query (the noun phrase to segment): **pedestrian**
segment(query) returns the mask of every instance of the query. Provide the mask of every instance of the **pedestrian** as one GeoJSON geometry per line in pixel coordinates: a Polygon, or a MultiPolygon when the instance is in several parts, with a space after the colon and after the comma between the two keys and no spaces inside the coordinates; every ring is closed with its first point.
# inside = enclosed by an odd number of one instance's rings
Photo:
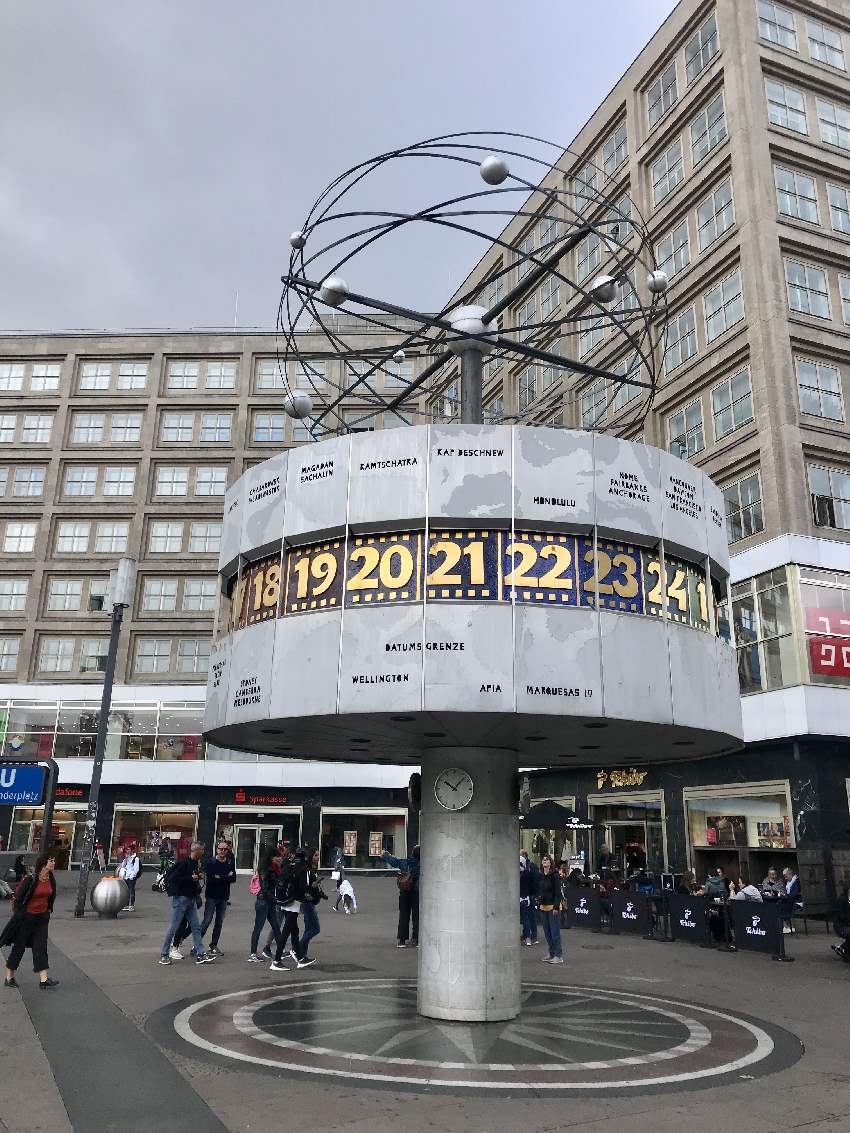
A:
{"type": "Polygon", "coordinates": [[[399,896],[398,900],[399,912],[397,938],[397,947],[402,948],[407,946],[418,947],[419,913],[420,847],[415,845],[410,858],[397,858],[385,851],[382,855],[382,859],[400,871],[397,881],[399,896]]]}
{"type": "Polygon", "coordinates": [[[337,882],[337,900],[332,908],[334,912],[338,912],[340,903],[342,903],[346,916],[356,911],[357,907],[356,896],[352,885],[340,870],[337,882]]]}
{"type": "Polygon", "coordinates": [[[277,880],[275,892],[275,902],[284,915],[278,942],[276,955],[270,966],[272,971],[286,971],[290,970],[283,962],[283,954],[287,941],[291,941],[290,955],[295,959],[297,968],[307,967],[315,963],[315,959],[308,959],[300,941],[298,917],[302,909],[302,902],[307,898],[308,874],[306,863],[306,852],[300,849],[295,851],[292,861],[284,864],[277,880]]]}
{"type": "MultiPolygon", "coordinates": [[[[275,858],[276,864],[275,868],[278,875],[292,862],[293,856],[289,839],[284,839],[278,843],[275,858]]],[[[274,958],[273,946],[277,946],[282,920],[279,908],[275,904],[275,911],[278,924],[278,933],[275,934],[274,929],[270,930],[265,944],[259,956],[270,961],[274,958]]],[[[290,956],[290,950],[284,950],[284,956],[290,956]]]]}
{"type": "Polygon", "coordinates": [[[309,899],[303,902],[304,929],[301,939],[302,957],[306,959],[310,942],[321,932],[318,910],[319,901],[326,898],[317,873],[319,861],[318,850],[307,854],[307,867],[308,873],[306,893],[309,899]]]}
{"type": "Polygon", "coordinates": [[[264,854],[257,871],[258,887],[255,900],[255,921],[251,937],[249,962],[262,962],[263,957],[257,951],[263,926],[268,922],[271,929],[271,938],[278,944],[280,940],[280,930],[275,899],[275,887],[281,867],[281,858],[275,849],[269,848],[264,854]]]}
{"type": "Polygon", "coordinates": [[[549,952],[548,956],[543,958],[543,962],[559,964],[563,963],[560,920],[559,914],[562,900],[561,879],[549,854],[542,856],[540,867],[540,874],[538,882],[538,902],[549,952]]]}
{"type": "Polygon", "coordinates": [[[536,905],[537,891],[536,878],[530,867],[528,855],[521,851],[519,856],[520,870],[520,904],[521,944],[530,947],[537,942],[537,910],[536,905]]]}
{"type": "Polygon", "coordinates": [[[212,963],[214,958],[205,951],[197,914],[197,905],[201,883],[200,862],[204,853],[204,843],[192,842],[189,857],[177,862],[170,867],[165,879],[165,891],[172,899],[172,910],[169,925],[164,938],[159,963],[165,966],[172,964],[171,952],[174,947],[175,937],[185,916],[194,942],[196,964],[212,963]]]}
{"type": "Polygon", "coordinates": [[[40,989],[45,990],[57,987],[60,981],[50,978],[48,955],[48,927],[56,896],[56,885],[54,876],[55,860],[51,854],[40,854],[36,861],[33,875],[26,874],[16,888],[14,899],[14,914],[0,935],[0,946],[12,945],[6,964],[4,987],[17,988],[16,972],[26,948],[31,948],[34,973],[38,976],[40,989]]]}
{"type": "Polygon", "coordinates": [[[135,847],[131,844],[125,848],[124,856],[117,870],[117,876],[125,881],[129,893],[128,902],[122,911],[134,911],[135,903],[136,885],[140,872],[141,864],[135,847]]]}
{"type": "Polygon", "coordinates": [[[210,924],[214,922],[209,952],[213,957],[221,954],[218,948],[221,932],[229,901],[231,884],[236,881],[235,864],[226,841],[220,841],[217,846],[215,856],[205,863],[205,873],[206,877],[204,917],[201,926],[201,936],[205,934],[210,924]]]}
{"type": "Polygon", "coordinates": [[[15,876],[15,884],[19,883],[29,872],[25,862],[23,854],[18,854],[13,863],[13,869],[15,876]]]}

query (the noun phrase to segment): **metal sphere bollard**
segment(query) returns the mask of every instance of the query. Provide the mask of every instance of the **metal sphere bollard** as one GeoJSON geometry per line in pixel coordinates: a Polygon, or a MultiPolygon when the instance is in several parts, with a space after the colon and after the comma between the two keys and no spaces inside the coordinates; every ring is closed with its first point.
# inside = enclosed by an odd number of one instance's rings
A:
{"type": "Polygon", "coordinates": [[[119,911],[127,905],[129,898],[129,890],[124,880],[113,876],[107,876],[100,879],[91,891],[90,900],[91,905],[100,918],[116,918],[119,911]]]}

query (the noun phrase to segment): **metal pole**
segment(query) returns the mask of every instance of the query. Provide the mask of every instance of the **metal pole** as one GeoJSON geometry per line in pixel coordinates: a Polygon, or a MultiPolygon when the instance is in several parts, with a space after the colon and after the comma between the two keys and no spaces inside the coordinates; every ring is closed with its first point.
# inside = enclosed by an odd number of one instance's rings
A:
{"type": "Polygon", "coordinates": [[[483,354],[479,349],[469,348],[462,351],[460,355],[461,373],[460,419],[462,424],[479,424],[483,423],[482,397],[483,393],[483,354]]]}
{"type": "Polygon", "coordinates": [[[99,793],[104,757],[119,637],[125,606],[116,603],[113,607],[111,629],[104,680],[90,792],[75,910],[75,918],[84,916],[91,862],[96,840],[96,827],[99,793]]]}
{"type": "Polygon", "coordinates": [[[43,854],[47,852],[52,844],[52,826],[55,796],[58,779],[58,765],[53,758],[42,761],[48,766],[48,781],[43,809],[42,830],[40,845],[40,853],[43,854]]]}

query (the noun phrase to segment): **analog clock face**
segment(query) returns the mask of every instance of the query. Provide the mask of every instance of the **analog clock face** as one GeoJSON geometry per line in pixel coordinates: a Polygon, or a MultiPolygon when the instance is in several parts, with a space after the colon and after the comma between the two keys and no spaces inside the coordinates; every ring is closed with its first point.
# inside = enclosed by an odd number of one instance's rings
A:
{"type": "Polygon", "coordinates": [[[473,796],[473,782],[470,774],[461,768],[453,767],[442,770],[437,776],[434,789],[437,802],[448,811],[459,811],[468,805],[473,796]]]}

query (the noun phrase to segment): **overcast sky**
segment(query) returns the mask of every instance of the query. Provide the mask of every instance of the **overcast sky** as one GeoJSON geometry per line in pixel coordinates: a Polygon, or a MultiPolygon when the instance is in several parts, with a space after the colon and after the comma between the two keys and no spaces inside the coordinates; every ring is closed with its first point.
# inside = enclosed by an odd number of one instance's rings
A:
{"type": "MultiPolygon", "coordinates": [[[[675,5],[673,0],[559,0],[545,7],[516,0],[300,0],[47,0],[37,3],[6,1],[0,9],[0,329],[44,329],[232,326],[237,289],[239,325],[272,327],[288,251],[287,238],[326,183],[345,168],[379,152],[432,135],[467,129],[511,129],[567,144],[675,5]]],[[[412,305],[440,307],[477,258],[467,243],[441,242],[438,256],[417,258],[416,278],[407,279],[404,249],[395,244],[372,259],[350,286],[412,305]]],[[[407,208],[402,179],[376,207],[407,208]]],[[[431,171],[422,171],[417,197],[430,188],[431,171]]]]}

